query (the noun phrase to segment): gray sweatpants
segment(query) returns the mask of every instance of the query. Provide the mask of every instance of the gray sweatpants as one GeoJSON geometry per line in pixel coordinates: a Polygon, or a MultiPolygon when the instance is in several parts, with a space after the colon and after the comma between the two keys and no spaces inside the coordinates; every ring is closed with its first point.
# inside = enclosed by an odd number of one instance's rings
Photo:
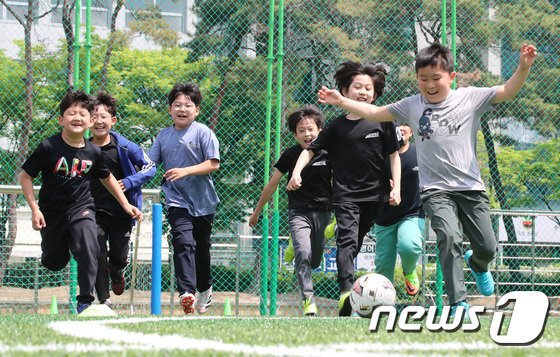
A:
{"type": "Polygon", "coordinates": [[[313,286],[311,274],[312,270],[320,266],[323,257],[324,243],[325,245],[324,231],[330,220],[330,211],[305,211],[289,209],[289,226],[294,250],[296,275],[303,300],[313,297],[313,286]]]}
{"type": "Polygon", "coordinates": [[[464,281],[462,244],[463,236],[459,226],[460,222],[464,233],[470,243],[473,252],[471,263],[475,272],[488,271],[488,265],[494,257],[497,245],[491,223],[489,209],[489,200],[485,191],[448,191],[433,189],[422,192],[421,196],[423,207],[430,220],[432,228],[436,234],[439,251],[439,258],[450,305],[466,299],[467,293],[464,281]]]}

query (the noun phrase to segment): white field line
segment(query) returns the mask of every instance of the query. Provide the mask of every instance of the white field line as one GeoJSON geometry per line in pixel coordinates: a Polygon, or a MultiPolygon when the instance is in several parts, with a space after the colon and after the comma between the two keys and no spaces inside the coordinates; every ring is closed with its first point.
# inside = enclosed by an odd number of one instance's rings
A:
{"type": "MultiPolygon", "coordinates": [[[[267,346],[254,346],[243,344],[224,343],[216,340],[196,339],[175,335],[161,335],[127,331],[108,326],[114,324],[125,324],[171,320],[180,320],[185,319],[180,317],[172,318],[149,317],[151,318],[134,318],[103,320],[73,321],[61,321],[49,323],[49,327],[62,334],[82,338],[87,338],[99,341],[112,342],[95,344],[82,343],[62,344],[51,344],[40,346],[0,346],[0,353],[57,351],[74,352],[117,352],[134,350],[141,351],[172,350],[213,351],[244,354],[278,356],[336,356],[385,355],[393,353],[404,354],[402,353],[465,351],[479,351],[499,349],[503,347],[494,344],[477,342],[461,343],[410,343],[404,344],[394,343],[390,344],[380,343],[358,343],[302,346],[292,347],[283,345],[267,346]]],[[[554,342],[544,342],[530,346],[534,348],[559,349],[560,343],[554,342]]],[[[198,319],[220,319],[224,317],[194,317],[198,319]]]]}

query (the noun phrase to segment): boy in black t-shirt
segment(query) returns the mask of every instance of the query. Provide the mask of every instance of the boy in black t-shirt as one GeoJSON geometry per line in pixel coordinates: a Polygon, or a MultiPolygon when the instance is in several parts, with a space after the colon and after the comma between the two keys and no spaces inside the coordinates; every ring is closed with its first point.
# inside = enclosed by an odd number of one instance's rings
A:
{"type": "MultiPolygon", "coordinates": [[[[302,180],[301,175],[302,170],[319,151],[327,150],[331,164],[333,177],[333,205],[338,226],[337,237],[337,267],[340,296],[338,308],[339,316],[350,316],[352,311],[348,298],[354,281],[354,261],[360,250],[365,235],[370,230],[376,215],[386,201],[393,205],[398,205],[400,201],[400,160],[397,152],[398,142],[394,123],[372,123],[352,113],[335,118],[331,121],[308,148],[301,153],[288,185],[288,190],[297,190],[306,185],[302,180]],[[390,160],[391,172],[387,171],[385,161],[388,156],[390,160]],[[392,172],[393,188],[389,187],[392,172]]],[[[386,72],[382,65],[361,64],[354,62],[347,62],[342,64],[334,77],[342,95],[355,100],[371,103],[383,94],[386,72]]]]}
{"type": "MultiPolygon", "coordinates": [[[[109,94],[101,92],[97,96],[94,110],[91,142],[101,149],[104,160],[113,175],[130,203],[141,210],[142,204],[142,196],[141,187],[155,175],[156,170],[155,165],[141,148],[121,135],[110,130],[117,121],[116,114],[117,101],[109,94]]],[[[99,180],[92,180],[92,189],[96,210],[96,218],[98,238],[100,249],[97,278],[95,286],[99,302],[111,306],[108,275],[111,277],[111,289],[115,295],[122,295],[125,289],[124,270],[128,263],[130,233],[134,222],[121,206],[99,180]]]]}
{"type": "Polygon", "coordinates": [[[25,162],[22,166],[23,170],[20,175],[20,181],[23,193],[31,209],[33,229],[40,230],[42,239],[41,244],[42,251],[41,260],[43,266],[54,271],[63,269],[70,261],[70,252],[78,264],[78,284],[81,292],[77,297],[77,312],[80,313],[90,306],[94,299],[93,291],[96,277],[99,252],[94,202],[90,189],[90,181],[92,177],[99,178],[105,186],[116,198],[126,213],[134,218],[141,219],[141,212],[135,207],[129,204],[118,184],[103,161],[101,151],[82,136],[92,125],[93,98],[83,91],[69,92],[61,101],[59,123],[62,128],[62,132],[44,140],[25,162]],[[42,186],[39,192],[39,204],[36,203],[33,188],[33,179],[41,173],[42,186]]]}
{"type": "MultiPolygon", "coordinates": [[[[314,298],[314,293],[311,272],[320,265],[323,256],[325,228],[329,222],[331,206],[331,170],[326,151],[319,151],[308,166],[300,173],[305,186],[297,191],[288,191],[289,225],[295,256],[296,273],[303,300],[303,312],[305,316],[317,316],[317,308],[314,298]]],[[[288,180],[291,177],[294,167],[301,152],[308,147],[317,136],[324,124],[322,112],[314,106],[306,106],[291,114],[287,120],[289,128],[298,144],[285,150],[275,165],[276,170],[263,190],[254,211],[249,220],[249,226],[254,227],[257,223],[258,219],[264,205],[271,198],[284,174],[288,173],[288,180]]]]}

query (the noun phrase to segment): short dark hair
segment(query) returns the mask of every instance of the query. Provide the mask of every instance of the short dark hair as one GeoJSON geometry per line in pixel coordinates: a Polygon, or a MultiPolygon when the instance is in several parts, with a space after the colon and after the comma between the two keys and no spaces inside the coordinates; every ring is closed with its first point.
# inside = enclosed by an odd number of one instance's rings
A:
{"type": "Polygon", "coordinates": [[[367,63],[363,64],[356,62],[349,61],[341,64],[334,76],[335,81],[339,91],[347,90],[351,85],[353,80],[356,75],[367,75],[371,77],[374,85],[375,96],[374,100],[382,96],[384,91],[387,73],[387,71],[383,65],[379,63],[377,64],[373,64],[367,63]]]}
{"type": "Polygon", "coordinates": [[[183,94],[190,98],[190,99],[198,108],[202,100],[202,96],[201,92],[199,88],[195,83],[191,82],[185,83],[176,83],[171,90],[168,96],[168,102],[170,107],[172,104],[179,95],[183,94]]]}
{"type": "Polygon", "coordinates": [[[59,105],[60,116],[63,116],[65,111],[74,104],[78,104],[89,111],[90,114],[92,114],[94,109],[94,98],[90,95],[82,91],[78,90],[79,91],[71,91],[66,94],[61,101],[59,105]]]}
{"type": "Polygon", "coordinates": [[[322,111],[313,105],[307,105],[290,114],[287,119],[288,127],[291,133],[296,133],[298,123],[305,118],[313,119],[319,129],[322,129],[324,125],[324,119],[322,111]]]}
{"type": "Polygon", "coordinates": [[[95,106],[99,106],[101,105],[105,106],[107,110],[111,115],[111,116],[115,117],[117,112],[117,102],[115,98],[109,94],[105,92],[100,91],[97,95],[95,103],[95,106]]]}
{"type": "Polygon", "coordinates": [[[453,56],[449,48],[445,47],[438,43],[434,43],[427,47],[426,47],[419,51],[416,56],[415,65],[415,69],[417,73],[419,69],[430,66],[435,67],[440,67],[446,71],[450,73],[454,71],[454,65],[453,56]]]}

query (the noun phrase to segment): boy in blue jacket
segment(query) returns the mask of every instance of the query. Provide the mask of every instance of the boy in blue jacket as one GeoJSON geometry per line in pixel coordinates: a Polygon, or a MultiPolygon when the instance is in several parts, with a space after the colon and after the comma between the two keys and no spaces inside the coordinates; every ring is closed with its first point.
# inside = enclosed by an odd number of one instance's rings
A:
{"type": "MultiPolygon", "coordinates": [[[[156,167],[146,154],[139,146],[111,130],[112,126],[116,124],[116,101],[111,95],[101,92],[97,95],[93,117],[94,124],[91,130],[91,142],[100,148],[103,154],[103,158],[111,173],[115,176],[129,203],[141,210],[142,206],[142,197],[141,186],[148,181],[155,175],[156,167]]],[[[97,277],[95,286],[100,303],[104,303],[111,306],[108,275],[111,277],[111,289],[116,296],[124,293],[125,283],[123,269],[128,265],[129,246],[131,229],[135,222],[126,214],[118,203],[102,185],[97,182],[92,181],[92,192],[95,202],[98,240],[100,248],[97,277]],[[107,241],[110,246],[107,250],[107,241]]]]}

